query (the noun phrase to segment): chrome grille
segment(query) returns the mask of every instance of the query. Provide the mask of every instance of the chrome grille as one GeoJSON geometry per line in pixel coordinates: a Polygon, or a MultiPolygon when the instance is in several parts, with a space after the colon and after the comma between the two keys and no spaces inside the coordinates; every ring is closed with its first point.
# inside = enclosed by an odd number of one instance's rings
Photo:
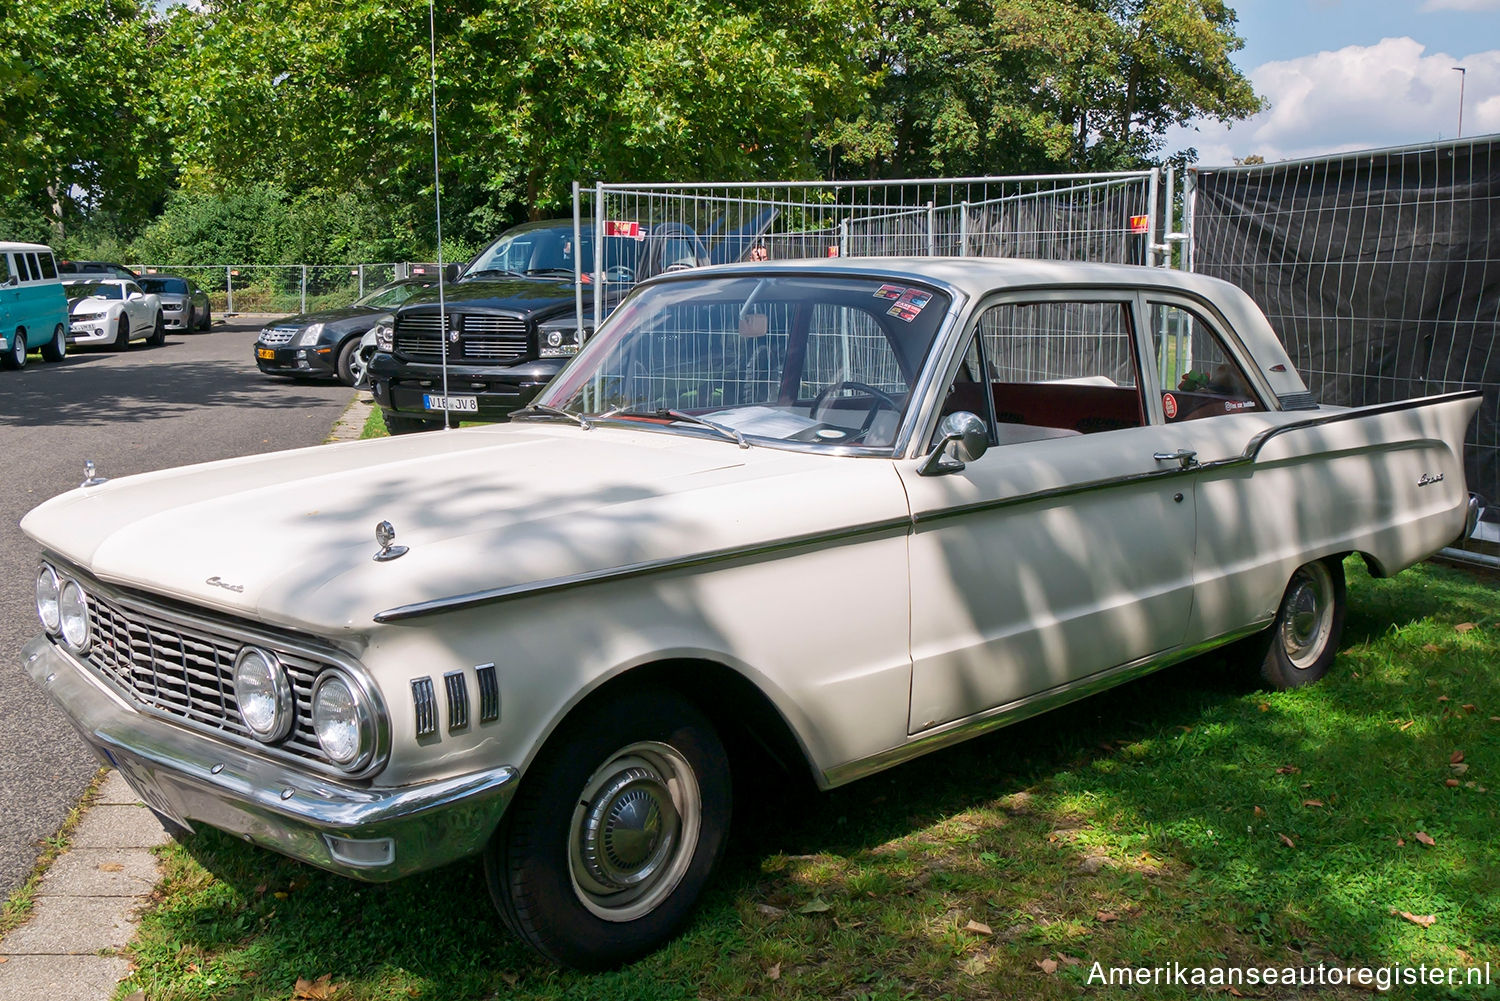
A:
{"type": "Polygon", "coordinates": [[[443,336],[451,329],[453,314],[444,314],[430,313],[399,317],[396,324],[394,347],[397,353],[408,357],[425,360],[441,360],[443,353],[443,336]]]}
{"type": "Polygon", "coordinates": [[[466,315],[463,320],[462,333],[463,353],[466,358],[489,360],[512,360],[526,357],[528,342],[525,322],[521,317],[488,315],[466,315]]]}
{"type": "Polygon", "coordinates": [[[260,344],[267,346],[277,346],[289,343],[298,332],[299,328],[292,326],[280,326],[262,330],[260,337],[260,344]]]}
{"type": "MultiPolygon", "coordinates": [[[[233,685],[233,667],[241,642],[184,626],[111,601],[87,589],[87,601],[92,643],[84,658],[141,707],[205,728],[231,735],[252,746],[258,743],[240,718],[233,685]]],[[[326,763],[311,723],[312,684],[328,664],[277,648],[276,653],[286,669],[296,699],[296,724],[279,749],[300,757],[326,763]]]]}

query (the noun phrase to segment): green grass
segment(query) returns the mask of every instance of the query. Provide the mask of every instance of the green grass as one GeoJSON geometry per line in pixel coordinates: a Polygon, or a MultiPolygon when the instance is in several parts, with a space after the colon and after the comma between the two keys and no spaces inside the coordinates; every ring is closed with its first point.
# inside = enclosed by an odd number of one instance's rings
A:
{"type": "Polygon", "coordinates": [[[68,813],[56,834],[39,842],[40,852],[27,879],[8,896],[0,907],[0,938],[27,920],[34,905],[36,892],[43,876],[57,857],[69,849],[72,833],[89,807],[97,797],[99,788],[108,773],[102,768],[97,771],[74,808],[68,813]]]}
{"type": "Polygon", "coordinates": [[[361,440],[365,439],[385,437],[390,436],[384,421],[382,410],[376,405],[367,416],[365,423],[360,435],[361,440]]]}
{"type": "MultiPolygon", "coordinates": [[[[559,970],[534,958],[507,935],[490,909],[479,865],[468,862],[383,887],[355,884],[208,832],[162,850],[167,874],[132,952],[138,969],[118,993],[142,990],[151,1000],[289,998],[298,979],[330,975],[342,999],[1005,998],[1190,998],[1204,992],[1182,987],[1100,989],[1087,984],[1091,967],[1163,965],[1500,964],[1500,675],[1500,602],[1493,582],[1428,564],[1388,581],[1374,581],[1350,561],[1350,607],[1342,654],[1327,682],[1291,693],[1267,694],[1222,658],[1204,658],[828,794],[772,796],[741,805],[730,853],[685,936],[623,972],[589,976],[559,970]],[[1391,911],[1436,918],[1425,929],[1391,911]]],[[[1292,997],[1291,989],[1245,988],[1244,996],[1292,997]]],[[[1448,996],[1429,987],[1393,991],[1397,997],[1448,996]]],[[[1368,997],[1344,988],[1318,997],[1368,997]]],[[[1458,989],[1453,997],[1500,996],[1458,989]]]]}

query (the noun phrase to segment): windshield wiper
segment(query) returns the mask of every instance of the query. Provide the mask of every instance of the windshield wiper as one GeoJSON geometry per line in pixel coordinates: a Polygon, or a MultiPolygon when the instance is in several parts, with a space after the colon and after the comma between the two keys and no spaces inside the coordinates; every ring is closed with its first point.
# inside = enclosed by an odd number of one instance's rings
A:
{"type": "Polygon", "coordinates": [[[525,276],[541,275],[555,275],[573,277],[574,273],[573,269],[562,267],[547,267],[543,268],[529,268],[524,273],[525,276]]]}
{"type": "Polygon", "coordinates": [[[586,430],[593,430],[591,422],[579,414],[549,405],[534,403],[515,411],[510,415],[510,419],[532,419],[550,417],[559,417],[575,423],[586,430]]]}
{"type": "Polygon", "coordinates": [[[613,417],[642,417],[669,418],[676,421],[694,424],[707,428],[736,443],[742,449],[750,448],[751,444],[740,431],[734,428],[691,414],[679,410],[663,408],[649,409],[643,408],[637,409],[617,408],[599,415],[594,420],[601,420],[613,417]]]}
{"type": "Polygon", "coordinates": [[[487,269],[481,269],[461,275],[459,280],[467,280],[484,275],[497,275],[519,277],[527,276],[521,272],[508,269],[498,268],[491,268],[487,269]]]}

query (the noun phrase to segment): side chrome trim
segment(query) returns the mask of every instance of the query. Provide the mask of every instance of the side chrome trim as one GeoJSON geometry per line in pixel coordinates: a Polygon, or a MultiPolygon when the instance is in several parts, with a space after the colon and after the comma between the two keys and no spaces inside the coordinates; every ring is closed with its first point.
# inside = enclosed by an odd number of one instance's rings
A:
{"type": "Polygon", "coordinates": [[[1280,435],[1292,431],[1407,410],[1442,402],[1449,402],[1483,396],[1481,391],[1464,391],[1369,407],[1331,412],[1315,417],[1264,429],[1252,437],[1240,455],[1185,467],[1151,471],[1066,485],[995,500],[982,501],[914,515],[913,523],[922,524],[965,514],[1045,501],[1120,485],[1236,467],[1253,463],[1267,442],[1280,435]]]}
{"type": "Polygon", "coordinates": [[[1258,632],[1273,623],[1272,617],[1194,645],[1144,658],[1028,696],[1010,703],[919,733],[904,744],[822,771],[823,788],[843,785],[914,758],[1024,720],[1073,701],[1093,695],[1153,672],[1200,655],[1214,648],[1258,632]]]}
{"type": "Polygon", "coordinates": [[[569,589],[585,584],[626,579],[675,570],[737,560],[754,560],[804,546],[841,543],[869,536],[908,530],[911,526],[910,518],[902,517],[854,526],[849,528],[794,536],[765,543],[729,548],[688,556],[667,558],[612,567],[572,575],[484,590],[400,606],[377,613],[373,621],[383,624],[405,621],[422,616],[569,589]]]}

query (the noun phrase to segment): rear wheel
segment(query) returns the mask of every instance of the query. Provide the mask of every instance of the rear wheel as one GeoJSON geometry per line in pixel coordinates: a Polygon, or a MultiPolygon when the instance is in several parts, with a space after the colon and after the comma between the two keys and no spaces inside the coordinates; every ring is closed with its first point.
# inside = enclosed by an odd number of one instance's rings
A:
{"type": "Polygon", "coordinates": [[[7,369],[19,369],[25,367],[27,356],[27,342],[24,330],[17,329],[12,337],[10,345],[0,358],[0,365],[7,369]]]}
{"type": "Polygon", "coordinates": [[[57,324],[54,329],[52,339],[41,347],[41,353],[44,360],[48,362],[61,362],[66,355],[66,334],[62,324],[57,324]]]}
{"type": "Polygon", "coordinates": [[[212,321],[211,308],[206,307],[202,316],[199,322],[198,329],[205,331],[210,329],[212,321]]]}
{"type": "Polygon", "coordinates": [[[641,690],[585,708],[563,726],[531,768],[486,855],[485,871],[491,895],[506,924],[524,941],[556,962],[584,969],[614,968],[659,948],[685,926],[725,845],[731,810],[730,771],[724,749],[711,723],[690,703],[671,690],[641,690]]]}
{"type": "Polygon", "coordinates": [[[1273,625],[1263,636],[1265,647],[1260,663],[1262,677],[1273,688],[1284,690],[1315,682],[1328,672],[1336,656],[1345,616],[1346,592],[1342,562],[1337,556],[1299,566],[1286,588],[1273,625]]]}
{"type": "Polygon", "coordinates": [[[147,341],[148,345],[153,346],[160,346],[164,344],[166,339],[166,329],[164,315],[160,310],[156,315],[154,326],[152,332],[147,341]]]}

